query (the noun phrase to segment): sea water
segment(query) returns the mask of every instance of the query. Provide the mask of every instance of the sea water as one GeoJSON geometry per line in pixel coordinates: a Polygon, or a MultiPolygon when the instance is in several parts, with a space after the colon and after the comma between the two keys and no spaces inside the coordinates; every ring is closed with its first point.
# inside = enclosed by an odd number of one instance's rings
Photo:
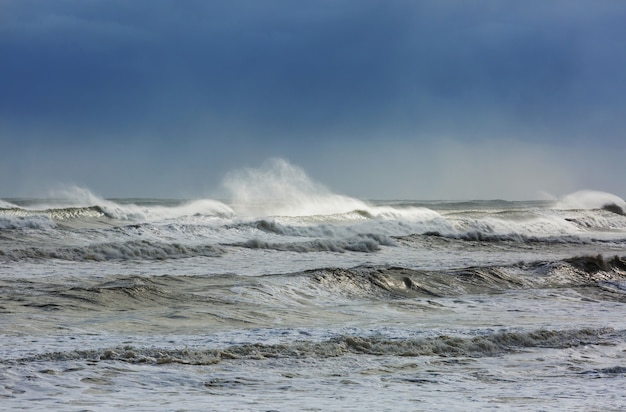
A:
{"type": "Polygon", "coordinates": [[[364,201],[334,194],[294,170],[280,176],[231,175],[228,200],[103,199],[79,188],[54,199],[4,199],[0,205],[0,409],[51,410],[529,410],[622,410],[626,405],[626,203],[614,195],[584,191],[556,201],[476,201],[472,202],[364,201]]]}

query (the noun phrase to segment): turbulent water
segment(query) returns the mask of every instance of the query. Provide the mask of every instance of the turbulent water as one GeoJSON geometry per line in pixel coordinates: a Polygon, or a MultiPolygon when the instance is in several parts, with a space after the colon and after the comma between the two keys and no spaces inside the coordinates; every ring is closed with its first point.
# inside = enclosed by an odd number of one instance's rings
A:
{"type": "Polygon", "coordinates": [[[624,200],[608,194],[584,192],[557,201],[525,202],[366,202],[329,193],[298,175],[288,195],[271,186],[267,198],[253,191],[259,184],[248,176],[233,176],[227,184],[233,194],[228,201],[104,200],[84,191],[56,200],[6,199],[0,202],[0,400],[1,409],[54,410],[485,410],[622,410],[626,405],[626,222],[624,200]]]}

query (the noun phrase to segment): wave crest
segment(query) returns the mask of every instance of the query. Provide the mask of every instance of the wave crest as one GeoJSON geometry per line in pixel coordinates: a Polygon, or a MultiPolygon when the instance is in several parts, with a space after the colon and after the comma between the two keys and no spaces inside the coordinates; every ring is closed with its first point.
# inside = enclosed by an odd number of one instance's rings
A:
{"type": "Polygon", "coordinates": [[[561,199],[555,204],[554,208],[559,209],[605,209],[621,215],[626,215],[626,201],[619,197],[613,194],[599,191],[584,190],[573,193],[566,196],[561,199]]]}
{"type": "Polygon", "coordinates": [[[347,251],[368,253],[378,251],[381,245],[389,246],[394,245],[393,241],[386,236],[370,234],[363,234],[347,239],[321,239],[299,242],[282,243],[276,242],[269,242],[257,239],[252,239],[242,243],[231,244],[231,246],[236,246],[253,249],[266,249],[282,251],[287,251],[303,253],[312,252],[335,252],[342,253],[347,251]]]}
{"type": "Polygon", "coordinates": [[[15,205],[0,203],[0,216],[27,216],[44,215],[56,220],[82,219],[99,218],[103,217],[125,221],[157,221],[192,216],[231,218],[237,216],[232,208],[219,201],[211,199],[201,199],[183,202],[172,201],[173,205],[152,204],[120,203],[97,196],[87,189],[78,187],[70,187],[53,193],[54,200],[43,200],[28,207],[19,207],[15,205]]]}
{"type": "Polygon", "coordinates": [[[345,196],[333,193],[322,185],[310,179],[303,170],[282,159],[273,159],[256,169],[246,169],[229,173],[224,180],[223,186],[229,194],[234,209],[240,213],[249,216],[309,216],[347,213],[356,210],[367,210],[368,206],[365,202],[345,196]]]}
{"type": "Polygon", "coordinates": [[[209,257],[218,257],[225,252],[223,248],[215,245],[200,245],[196,246],[136,240],[134,241],[106,243],[79,247],[51,248],[39,248],[35,247],[16,249],[4,251],[0,250],[0,255],[9,260],[15,261],[31,259],[56,259],[70,261],[106,261],[129,260],[163,260],[202,256],[209,257]]]}
{"type": "MultiPolygon", "coordinates": [[[[332,268],[315,270],[307,273],[310,281],[323,287],[330,292],[352,298],[357,297],[372,299],[442,297],[497,292],[506,290],[526,288],[581,287],[595,287],[606,289],[612,285],[615,292],[626,278],[626,259],[618,257],[607,259],[601,256],[583,256],[556,262],[538,262],[501,267],[475,267],[446,271],[423,271],[399,267],[359,267],[351,269],[332,268]]],[[[623,293],[613,296],[618,300],[622,299],[623,293]]]]}
{"type": "Polygon", "coordinates": [[[249,344],[237,345],[219,349],[204,349],[138,348],[130,346],[90,350],[80,350],[40,354],[31,358],[19,359],[18,362],[87,360],[92,361],[118,361],[130,363],[209,365],[216,364],[224,360],[257,360],[281,358],[332,358],[352,354],[363,354],[377,356],[390,356],[413,357],[427,356],[450,357],[490,357],[519,351],[524,348],[549,348],[560,349],[588,345],[594,345],[610,343],[616,338],[623,339],[625,332],[607,328],[593,329],[555,330],[543,329],[525,332],[507,332],[493,333],[470,337],[441,335],[433,337],[392,339],[376,336],[361,336],[343,335],[322,342],[298,341],[280,344],[249,344]]]}

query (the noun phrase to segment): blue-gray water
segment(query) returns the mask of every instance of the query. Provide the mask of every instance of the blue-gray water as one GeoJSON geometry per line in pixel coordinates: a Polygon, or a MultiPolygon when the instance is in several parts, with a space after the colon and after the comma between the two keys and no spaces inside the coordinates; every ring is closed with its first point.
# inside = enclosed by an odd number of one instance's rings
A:
{"type": "Polygon", "coordinates": [[[580,192],[559,201],[416,202],[412,201],[367,202],[323,192],[260,201],[240,196],[228,202],[214,200],[178,201],[128,199],[106,200],[81,191],[56,200],[4,199],[0,204],[0,403],[2,409],[51,410],[500,410],[622,410],[626,405],[623,388],[626,383],[626,220],[623,200],[604,193],[580,192]]]}

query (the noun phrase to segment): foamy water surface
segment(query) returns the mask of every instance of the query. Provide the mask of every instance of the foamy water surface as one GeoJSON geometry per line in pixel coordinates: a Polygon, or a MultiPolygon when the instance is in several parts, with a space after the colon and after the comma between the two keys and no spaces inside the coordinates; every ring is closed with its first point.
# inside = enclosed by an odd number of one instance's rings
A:
{"type": "Polygon", "coordinates": [[[363,201],[335,195],[283,163],[277,172],[243,172],[228,177],[229,200],[104,200],[82,189],[55,199],[4,199],[0,204],[0,392],[2,408],[37,410],[479,410],[622,410],[626,405],[622,390],[626,380],[626,219],[623,199],[594,191],[574,194],[557,202],[471,202],[363,201]]]}

